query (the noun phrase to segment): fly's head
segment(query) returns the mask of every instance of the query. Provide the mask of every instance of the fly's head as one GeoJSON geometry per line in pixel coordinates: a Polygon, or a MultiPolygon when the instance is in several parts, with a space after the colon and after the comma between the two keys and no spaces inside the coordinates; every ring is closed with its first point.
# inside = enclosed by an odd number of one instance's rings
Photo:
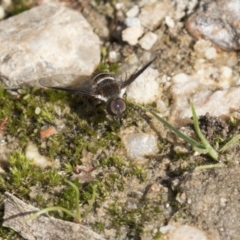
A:
{"type": "Polygon", "coordinates": [[[113,116],[117,116],[115,117],[120,118],[123,113],[126,109],[126,105],[125,101],[121,98],[117,97],[118,98],[113,98],[109,99],[107,103],[106,104],[106,109],[109,114],[113,116]]]}

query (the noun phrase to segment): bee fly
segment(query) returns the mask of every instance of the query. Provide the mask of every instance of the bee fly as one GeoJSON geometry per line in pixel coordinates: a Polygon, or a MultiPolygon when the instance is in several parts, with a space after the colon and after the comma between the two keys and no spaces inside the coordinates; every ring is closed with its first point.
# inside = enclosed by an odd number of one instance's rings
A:
{"type": "Polygon", "coordinates": [[[106,111],[111,115],[115,116],[119,119],[124,111],[126,110],[126,104],[123,98],[124,95],[128,86],[140,75],[149,67],[156,58],[155,58],[149,62],[136,72],[131,75],[126,81],[122,82],[118,82],[114,77],[114,76],[109,73],[105,72],[100,73],[91,79],[89,77],[70,74],[63,74],[55,75],[48,77],[39,79],[39,82],[42,86],[53,89],[78,93],[91,96],[96,98],[102,101],[106,102],[106,111]],[[71,78],[71,86],[62,87],[58,86],[54,86],[55,83],[60,83],[61,81],[66,82],[66,78],[71,78]]]}

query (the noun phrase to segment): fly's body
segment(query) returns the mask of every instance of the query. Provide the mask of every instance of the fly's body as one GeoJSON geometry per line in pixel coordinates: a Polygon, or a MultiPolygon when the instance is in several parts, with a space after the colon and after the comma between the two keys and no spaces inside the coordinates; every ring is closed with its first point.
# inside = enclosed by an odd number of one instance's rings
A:
{"type": "Polygon", "coordinates": [[[96,84],[96,91],[98,94],[96,97],[101,100],[105,102],[106,102],[110,99],[116,97],[116,96],[122,98],[125,92],[125,90],[121,89],[121,88],[114,77],[114,76],[108,73],[104,72],[97,74],[93,79],[92,81],[95,86],[96,84]]]}
{"type": "Polygon", "coordinates": [[[123,95],[124,95],[128,86],[140,75],[148,68],[155,59],[149,62],[140,69],[135,73],[130,76],[126,81],[122,82],[117,81],[114,76],[110,74],[105,72],[99,73],[91,79],[85,76],[71,75],[59,74],[61,75],[56,75],[40,79],[40,83],[42,86],[54,89],[78,93],[88,95],[96,98],[102,101],[106,102],[106,111],[111,115],[116,116],[120,118],[122,114],[126,109],[126,104],[123,99],[123,95]],[[66,80],[66,78],[71,78],[71,86],[56,86],[56,82],[58,85],[62,81],[66,80]]]}

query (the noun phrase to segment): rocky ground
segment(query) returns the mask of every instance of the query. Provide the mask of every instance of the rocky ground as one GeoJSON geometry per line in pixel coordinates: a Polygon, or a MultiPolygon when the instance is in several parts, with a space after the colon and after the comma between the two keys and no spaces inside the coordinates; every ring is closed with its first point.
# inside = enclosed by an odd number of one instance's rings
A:
{"type": "MultiPolygon", "coordinates": [[[[237,141],[224,152],[222,148],[230,139],[239,139],[239,104],[240,100],[239,75],[239,31],[240,2],[231,0],[201,1],[194,0],[184,1],[106,1],[43,0],[23,2],[2,1],[0,11],[0,74],[3,87],[0,92],[0,109],[1,216],[3,224],[0,233],[3,239],[39,238],[43,233],[36,230],[30,222],[26,228],[24,220],[19,220],[16,227],[10,225],[2,202],[10,195],[3,195],[6,190],[27,203],[41,209],[52,206],[62,206],[74,212],[76,208],[75,193],[64,180],[72,180],[80,190],[79,202],[83,216],[80,221],[83,230],[69,231],[68,239],[87,239],[76,233],[82,231],[93,239],[239,239],[239,145],[237,141]],[[50,86],[78,88],[81,78],[88,79],[95,69],[113,71],[117,79],[123,81],[156,56],[156,60],[127,89],[127,110],[120,123],[105,112],[105,104],[100,105],[90,97],[43,89],[40,79],[47,79],[50,86]],[[218,155],[214,158],[207,152],[202,152],[178,137],[151,114],[151,109],[186,135],[200,142],[193,127],[190,100],[194,104],[202,133],[218,155]],[[10,227],[20,234],[11,232],[10,227]]],[[[73,222],[74,218],[60,212],[61,219],[73,222]]],[[[50,238],[43,235],[43,239],[54,239],[53,230],[50,238]]],[[[74,229],[75,225],[67,225],[66,229],[74,229]]],[[[58,213],[53,213],[53,217],[59,217],[58,213]]]]}

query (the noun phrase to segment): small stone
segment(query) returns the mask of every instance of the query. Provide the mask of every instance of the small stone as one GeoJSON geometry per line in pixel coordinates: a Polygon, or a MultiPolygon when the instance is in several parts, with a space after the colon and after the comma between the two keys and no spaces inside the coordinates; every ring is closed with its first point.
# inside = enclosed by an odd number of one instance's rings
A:
{"type": "Polygon", "coordinates": [[[156,104],[158,105],[156,106],[158,111],[161,113],[164,113],[168,111],[168,109],[165,102],[163,100],[159,99],[160,100],[157,100],[156,104]]]}
{"type": "Polygon", "coordinates": [[[151,3],[149,3],[143,6],[139,15],[140,23],[141,21],[142,26],[146,27],[152,30],[152,29],[156,29],[161,23],[167,15],[169,12],[170,7],[171,7],[170,2],[166,2],[158,1],[157,2],[151,3]]]}
{"type": "Polygon", "coordinates": [[[178,193],[176,197],[176,199],[180,204],[184,204],[186,201],[186,193],[178,193]]]}
{"type": "Polygon", "coordinates": [[[170,28],[174,28],[175,27],[175,23],[173,19],[169,16],[166,16],[165,18],[165,22],[168,27],[170,28]]]}
{"type": "Polygon", "coordinates": [[[198,229],[195,227],[190,226],[186,225],[184,225],[177,227],[177,228],[169,233],[169,236],[168,234],[169,239],[174,240],[209,240],[206,235],[202,230],[198,229]]]}
{"type": "Polygon", "coordinates": [[[157,38],[157,35],[152,32],[147,32],[139,41],[140,46],[144,49],[146,50],[150,50],[153,46],[157,40],[158,36],[157,38]]]}
{"type": "Polygon", "coordinates": [[[138,39],[142,36],[143,32],[143,28],[140,26],[132,26],[134,27],[129,27],[125,29],[122,33],[122,37],[123,41],[125,41],[129,43],[131,45],[136,45],[138,43],[138,39]]]}
{"type": "Polygon", "coordinates": [[[141,25],[140,20],[138,18],[134,17],[129,17],[125,19],[125,24],[127,27],[131,27],[135,26],[140,27],[141,25]]]}
{"type": "Polygon", "coordinates": [[[5,8],[5,10],[11,7],[13,3],[12,0],[2,0],[1,2],[1,6],[2,6],[4,10],[5,8]]]}
{"type": "Polygon", "coordinates": [[[32,161],[34,164],[35,165],[43,169],[52,165],[50,161],[45,157],[41,155],[40,154],[36,145],[35,145],[31,142],[29,142],[26,148],[25,153],[26,158],[32,161]]]}
{"type": "Polygon", "coordinates": [[[137,16],[139,12],[139,9],[138,5],[134,5],[131,9],[127,11],[126,15],[128,16],[126,17],[136,17],[137,16]]]}
{"type": "Polygon", "coordinates": [[[207,59],[211,59],[216,58],[217,54],[217,52],[215,48],[211,47],[212,48],[208,48],[205,54],[205,55],[207,59]]]}
{"type": "Polygon", "coordinates": [[[227,79],[231,79],[232,77],[232,69],[226,66],[222,66],[220,69],[222,77],[222,78],[227,79]]]}
{"type": "Polygon", "coordinates": [[[48,127],[48,128],[41,131],[40,134],[40,138],[42,139],[49,138],[51,136],[56,134],[57,132],[56,128],[52,126],[48,127]]]}
{"type": "Polygon", "coordinates": [[[37,107],[36,106],[35,113],[37,115],[39,115],[41,111],[41,108],[37,107]]]}
{"type": "Polygon", "coordinates": [[[115,4],[115,8],[118,10],[119,10],[123,9],[124,5],[125,4],[119,2],[115,4]]]}
{"type": "Polygon", "coordinates": [[[110,62],[117,62],[118,58],[117,52],[115,51],[110,51],[108,55],[110,56],[108,58],[110,62]]]}
{"type": "Polygon", "coordinates": [[[209,59],[214,59],[218,57],[218,55],[216,49],[213,47],[211,42],[207,40],[201,39],[199,40],[198,40],[194,46],[194,50],[197,54],[199,58],[203,57],[209,59]]]}
{"type": "Polygon", "coordinates": [[[124,139],[124,143],[129,157],[140,161],[146,160],[145,157],[145,155],[149,155],[156,154],[158,150],[157,144],[158,146],[157,140],[155,136],[144,133],[132,133],[134,134],[127,135],[124,139]]]}
{"type": "Polygon", "coordinates": [[[172,225],[168,225],[160,227],[160,232],[163,234],[165,234],[176,229],[176,227],[172,225]]]}
{"type": "Polygon", "coordinates": [[[225,198],[220,198],[220,205],[223,207],[225,207],[227,203],[227,199],[225,198]]]}
{"type": "Polygon", "coordinates": [[[5,16],[5,12],[2,6],[0,4],[0,20],[4,18],[5,16]]]}

